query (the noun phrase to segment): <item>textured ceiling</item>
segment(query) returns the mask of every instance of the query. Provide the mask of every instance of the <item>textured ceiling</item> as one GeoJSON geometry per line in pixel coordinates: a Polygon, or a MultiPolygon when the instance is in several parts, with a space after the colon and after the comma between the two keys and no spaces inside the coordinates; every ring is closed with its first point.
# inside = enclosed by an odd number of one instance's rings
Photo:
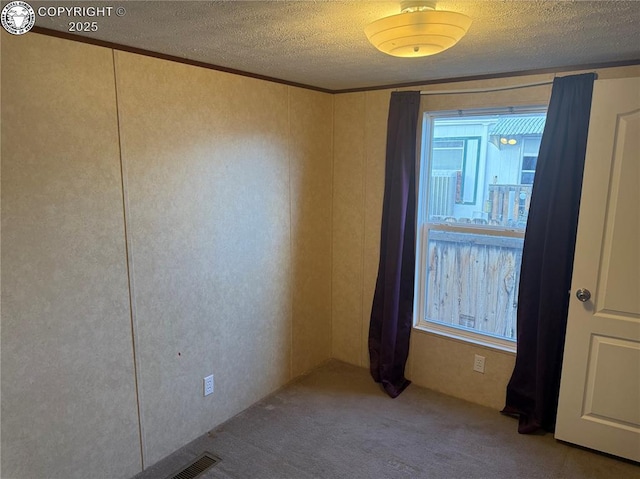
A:
{"type": "MultiPolygon", "coordinates": [[[[451,10],[469,15],[473,21],[468,33],[456,46],[438,55],[411,59],[396,58],[383,54],[370,45],[363,32],[365,26],[378,18],[399,13],[399,2],[379,1],[195,1],[58,2],[54,5],[94,5],[125,6],[126,14],[121,17],[97,18],[37,17],[37,26],[68,32],[70,20],[97,20],[98,32],[81,34],[97,39],[331,90],[338,90],[450,78],[640,59],[640,2],[636,1],[440,0],[436,9],[451,10]]],[[[30,2],[34,7],[53,4],[53,2],[30,2]]]]}

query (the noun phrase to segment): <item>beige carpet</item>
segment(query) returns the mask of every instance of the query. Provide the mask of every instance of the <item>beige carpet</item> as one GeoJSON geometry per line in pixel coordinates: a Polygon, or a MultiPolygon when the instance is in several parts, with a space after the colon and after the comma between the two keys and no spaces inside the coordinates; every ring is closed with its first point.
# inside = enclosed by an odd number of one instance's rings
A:
{"type": "Polygon", "coordinates": [[[342,478],[347,479],[408,478],[560,478],[564,479],[607,478],[640,478],[640,466],[557,442],[551,435],[525,436],[517,434],[517,421],[492,410],[412,385],[397,399],[389,399],[370,378],[367,370],[332,361],[267,398],[138,475],[136,479],[162,479],[178,471],[205,450],[223,459],[199,478],[270,479],[342,478]]]}

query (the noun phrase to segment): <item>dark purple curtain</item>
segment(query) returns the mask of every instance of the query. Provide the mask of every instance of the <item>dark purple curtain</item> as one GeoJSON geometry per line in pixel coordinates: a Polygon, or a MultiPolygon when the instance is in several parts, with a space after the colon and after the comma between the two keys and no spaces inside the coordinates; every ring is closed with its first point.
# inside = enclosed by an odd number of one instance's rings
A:
{"type": "Polygon", "coordinates": [[[555,78],[540,149],[524,242],[517,312],[517,354],[515,367],[507,388],[506,405],[502,413],[520,416],[518,432],[526,434],[541,430],[554,431],[556,418],[574,252],[592,95],[595,73],[555,78]]]}
{"type": "Polygon", "coordinates": [[[411,383],[403,376],[407,359],[412,322],[415,262],[415,219],[416,197],[415,188],[417,120],[419,115],[420,95],[418,91],[395,92],[391,94],[388,122],[385,178],[379,267],[371,314],[369,334],[370,372],[374,380],[380,383],[392,399],[396,397],[411,383]]]}

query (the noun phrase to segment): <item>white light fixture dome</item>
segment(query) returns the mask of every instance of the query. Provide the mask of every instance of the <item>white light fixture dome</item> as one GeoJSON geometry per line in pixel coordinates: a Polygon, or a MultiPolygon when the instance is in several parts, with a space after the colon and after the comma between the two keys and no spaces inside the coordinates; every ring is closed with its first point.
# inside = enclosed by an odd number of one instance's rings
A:
{"type": "Polygon", "coordinates": [[[446,11],[435,11],[435,1],[402,1],[401,6],[401,13],[375,21],[365,28],[365,33],[370,42],[379,50],[390,55],[400,57],[421,57],[439,53],[453,46],[466,34],[471,23],[471,19],[463,14],[446,11]]]}

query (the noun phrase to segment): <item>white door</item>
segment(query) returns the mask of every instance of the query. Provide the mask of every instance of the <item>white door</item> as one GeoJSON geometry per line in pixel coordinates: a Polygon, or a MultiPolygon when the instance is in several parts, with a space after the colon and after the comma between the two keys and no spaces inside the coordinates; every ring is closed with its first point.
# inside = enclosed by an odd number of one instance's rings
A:
{"type": "Polygon", "coordinates": [[[555,438],[640,462],[640,165],[640,78],[595,81],[588,138],[564,357],[555,438]]]}

